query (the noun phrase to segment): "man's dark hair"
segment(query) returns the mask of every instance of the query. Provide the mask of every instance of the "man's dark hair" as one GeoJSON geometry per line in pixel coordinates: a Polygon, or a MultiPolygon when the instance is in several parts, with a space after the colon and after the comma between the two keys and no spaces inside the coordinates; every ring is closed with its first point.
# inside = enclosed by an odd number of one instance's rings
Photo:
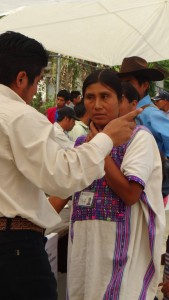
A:
{"type": "Polygon", "coordinates": [[[63,97],[65,100],[66,103],[69,99],[70,101],[70,93],[68,91],[64,89],[65,90],[60,90],[57,95],[57,97],[63,97]]]}
{"type": "Polygon", "coordinates": [[[79,103],[74,107],[74,110],[76,115],[79,119],[83,117],[85,115],[86,111],[86,109],[84,105],[84,102],[83,101],[79,103]]]}
{"type": "Polygon", "coordinates": [[[16,32],[8,31],[0,35],[0,83],[5,85],[10,86],[17,76],[20,71],[25,71],[28,77],[29,84],[33,84],[36,76],[40,75],[42,68],[46,67],[48,62],[48,56],[46,51],[42,44],[35,40],[16,32]]]}
{"type": "Polygon", "coordinates": [[[56,111],[56,115],[55,118],[57,122],[61,122],[66,116],[69,120],[72,119],[75,114],[73,109],[69,107],[66,106],[56,111]]]}
{"type": "Polygon", "coordinates": [[[73,101],[73,99],[78,97],[78,96],[82,94],[78,91],[76,90],[73,91],[71,91],[70,95],[70,99],[72,103],[73,101]]]}
{"type": "MultiPolygon", "coordinates": [[[[144,76],[141,75],[136,73],[135,75],[134,73],[134,76],[140,86],[146,82],[149,82],[150,85],[150,80],[144,76]]],[[[148,95],[149,89],[149,87],[145,92],[145,96],[148,95]]]]}
{"type": "Polygon", "coordinates": [[[128,99],[129,103],[130,103],[134,100],[135,100],[139,101],[140,99],[140,98],[139,94],[135,88],[131,83],[127,82],[123,82],[121,83],[124,96],[128,99]]]}

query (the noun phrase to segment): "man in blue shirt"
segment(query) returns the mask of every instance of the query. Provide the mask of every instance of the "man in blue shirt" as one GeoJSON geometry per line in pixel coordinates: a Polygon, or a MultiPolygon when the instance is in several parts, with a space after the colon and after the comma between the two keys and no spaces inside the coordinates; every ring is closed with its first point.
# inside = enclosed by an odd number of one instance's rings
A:
{"type": "Polygon", "coordinates": [[[140,100],[138,103],[137,108],[141,107],[144,108],[143,112],[139,116],[138,123],[142,124],[148,128],[152,133],[158,145],[160,151],[165,157],[169,157],[169,121],[165,115],[153,104],[149,95],[148,94],[149,87],[150,85],[150,81],[159,81],[164,79],[164,74],[158,70],[153,68],[148,68],[147,62],[142,58],[135,56],[124,58],[121,67],[119,74],[118,74],[122,81],[126,81],[131,82],[138,92],[140,96],[140,100]]]}

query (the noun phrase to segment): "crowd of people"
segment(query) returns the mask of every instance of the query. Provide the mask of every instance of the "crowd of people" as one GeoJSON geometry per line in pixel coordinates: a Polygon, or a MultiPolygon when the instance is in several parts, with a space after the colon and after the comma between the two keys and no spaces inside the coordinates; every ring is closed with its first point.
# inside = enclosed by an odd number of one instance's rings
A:
{"type": "Polygon", "coordinates": [[[156,298],[159,282],[165,299],[169,299],[169,238],[167,244],[165,259],[164,281],[160,277],[160,268],[163,238],[165,227],[165,205],[167,204],[169,192],[167,188],[168,179],[165,169],[169,156],[169,93],[161,89],[152,99],[149,94],[150,82],[164,80],[164,73],[154,68],[149,68],[147,62],[142,58],[134,56],[124,58],[119,72],[115,72],[110,68],[98,69],[87,76],[83,83],[82,91],[59,90],[56,99],[56,105],[48,109],[45,116],[29,105],[37,90],[37,85],[43,74],[48,62],[48,55],[43,45],[33,39],[16,32],[9,31],[0,35],[0,136],[1,140],[0,161],[1,178],[0,189],[0,263],[1,297],[5,300],[54,300],[58,299],[57,292],[57,283],[51,269],[45,248],[46,234],[52,232],[60,221],[59,213],[70,198],[72,203],[69,235],[67,285],[67,300],[152,300],[156,298]]]}

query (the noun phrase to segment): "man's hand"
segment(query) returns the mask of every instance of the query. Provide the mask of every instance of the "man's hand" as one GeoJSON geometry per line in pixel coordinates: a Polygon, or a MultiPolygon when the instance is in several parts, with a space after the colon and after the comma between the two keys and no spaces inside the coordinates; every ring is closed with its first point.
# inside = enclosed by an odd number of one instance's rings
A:
{"type": "Polygon", "coordinates": [[[123,116],[109,122],[105,127],[102,132],[106,134],[112,139],[113,143],[114,146],[118,146],[128,141],[129,140],[136,125],[134,118],[143,111],[140,107],[139,109],[138,109],[127,114],[123,116]]]}

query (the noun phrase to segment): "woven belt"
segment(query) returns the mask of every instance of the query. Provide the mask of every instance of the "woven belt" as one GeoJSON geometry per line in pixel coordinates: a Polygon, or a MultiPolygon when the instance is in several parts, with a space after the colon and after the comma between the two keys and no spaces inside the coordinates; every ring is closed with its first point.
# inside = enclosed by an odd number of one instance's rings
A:
{"type": "Polygon", "coordinates": [[[36,225],[30,221],[24,218],[22,218],[18,216],[17,216],[13,218],[1,217],[0,218],[0,231],[7,231],[24,230],[29,230],[38,232],[42,234],[44,234],[45,229],[42,228],[37,225],[36,225]]]}

